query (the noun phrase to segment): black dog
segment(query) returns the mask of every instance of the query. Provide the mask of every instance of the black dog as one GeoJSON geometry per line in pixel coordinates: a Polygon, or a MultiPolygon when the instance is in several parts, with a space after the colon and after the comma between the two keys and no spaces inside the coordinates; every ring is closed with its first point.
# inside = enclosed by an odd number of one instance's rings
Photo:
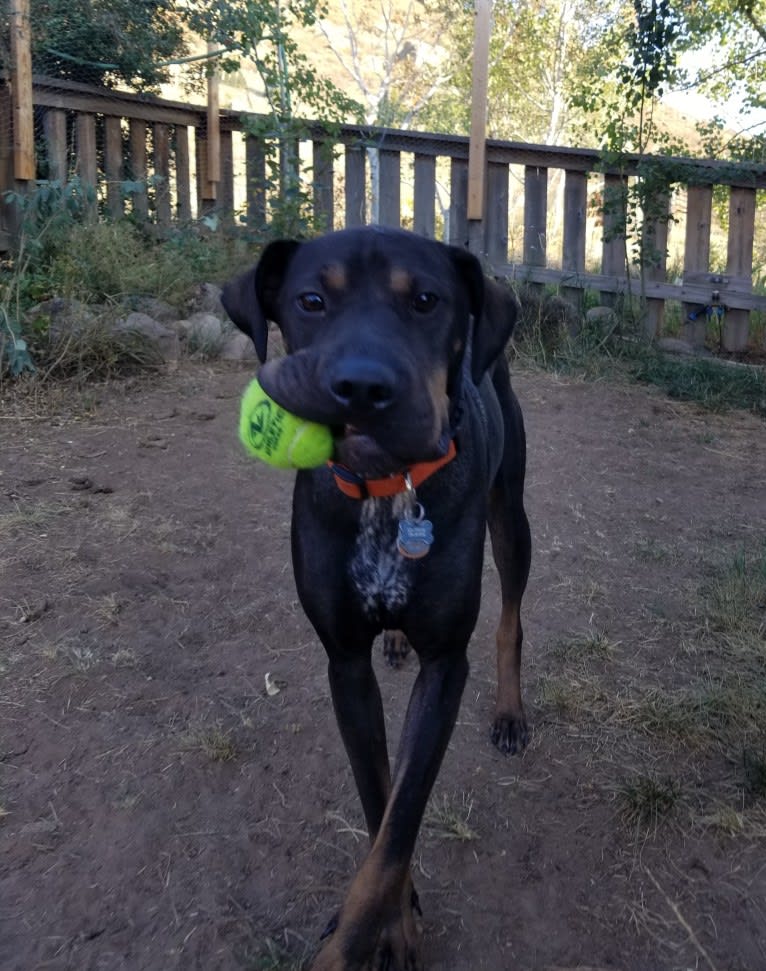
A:
{"type": "Polygon", "coordinates": [[[511,388],[504,350],[517,317],[517,302],[510,289],[485,279],[478,261],[466,251],[401,231],[367,228],[342,231],[309,242],[279,241],[267,246],[257,267],[226,286],[222,301],[233,321],[251,336],[262,363],[266,358],[267,320],[279,324],[288,354],[263,365],[258,378],[266,391],[289,411],[332,427],[336,448],[331,466],[297,473],[293,500],[292,547],[295,578],[301,603],[327,651],[332,699],[368,825],[371,848],[312,967],[314,971],[354,971],[369,967],[414,971],[422,967],[413,912],[417,904],[409,866],[419,826],[457,715],[468,670],[466,651],[479,608],[486,522],[502,585],[502,608],[497,637],[498,691],[491,740],[505,753],[525,746],[527,735],[519,678],[522,634],[519,612],[530,564],[530,532],[523,505],[525,438],[521,412],[511,388]],[[419,657],[420,669],[411,697],[392,776],[390,771],[380,694],[371,662],[372,640],[383,630],[400,630],[419,657]]]}

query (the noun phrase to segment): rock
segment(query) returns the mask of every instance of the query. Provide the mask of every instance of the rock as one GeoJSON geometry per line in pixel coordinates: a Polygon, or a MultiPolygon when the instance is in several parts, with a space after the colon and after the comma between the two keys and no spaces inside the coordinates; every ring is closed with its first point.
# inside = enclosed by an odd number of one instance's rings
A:
{"type": "Polygon", "coordinates": [[[186,339],[191,346],[190,350],[209,350],[222,343],[224,335],[221,319],[213,314],[202,312],[196,312],[186,319],[178,322],[176,327],[182,339],[186,339]]]}
{"type": "Polygon", "coordinates": [[[167,327],[146,313],[133,312],[123,319],[118,320],[114,326],[114,332],[119,333],[131,332],[138,334],[155,345],[166,362],[176,362],[180,355],[180,342],[179,337],[175,330],[167,327]]]}
{"type": "Polygon", "coordinates": [[[133,295],[125,299],[124,303],[127,310],[145,314],[162,324],[167,324],[175,322],[182,316],[177,309],[162,299],[153,296],[141,295],[133,295]]]}
{"type": "Polygon", "coordinates": [[[225,319],[226,314],[221,302],[222,289],[213,283],[203,283],[195,288],[189,301],[188,310],[189,315],[193,316],[199,313],[213,314],[221,320],[225,319]]]}
{"type": "Polygon", "coordinates": [[[92,308],[78,300],[68,298],[54,297],[31,308],[26,315],[27,322],[41,322],[44,318],[48,318],[49,324],[49,337],[53,343],[65,338],[78,335],[93,325],[96,318],[92,308]]]}
{"type": "Polygon", "coordinates": [[[616,324],[617,320],[616,314],[612,308],[604,306],[597,306],[588,310],[586,314],[586,321],[590,324],[596,325],[603,329],[610,328],[616,324]]]}
{"type": "Polygon", "coordinates": [[[696,354],[695,349],[692,344],[682,339],[666,337],[656,340],[656,348],[661,351],[668,353],[687,356],[696,354]]]}
{"type": "Polygon", "coordinates": [[[239,332],[235,332],[227,336],[223,344],[220,355],[223,360],[250,362],[256,361],[257,357],[252,340],[246,334],[239,332]]]}

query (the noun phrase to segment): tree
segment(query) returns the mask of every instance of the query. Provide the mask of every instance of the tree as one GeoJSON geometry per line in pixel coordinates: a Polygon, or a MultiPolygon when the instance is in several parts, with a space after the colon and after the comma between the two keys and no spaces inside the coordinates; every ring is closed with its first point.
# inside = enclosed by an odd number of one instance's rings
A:
{"type": "Polygon", "coordinates": [[[705,137],[705,152],[711,155],[721,155],[736,159],[763,160],[766,156],[766,81],[763,76],[766,65],[766,0],[694,0],[686,4],[676,0],[678,14],[684,24],[684,30],[678,41],[680,56],[696,54],[696,66],[688,71],[681,87],[687,89],[696,89],[709,97],[715,105],[738,103],[743,116],[757,113],[759,120],[733,136],[718,116],[700,128],[705,137]]]}
{"type": "Polygon", "coordinates": [[[169,61],[182,58],[188,53],[185,35],[183,14],[173,0],[31,0],[33,67],[37,73],[78,81],[109,86],[121,83],[140,90],[154,90],[169,78],[169,61]]]}
{"type": "Polygon", "coordinates": [[[330,122],[339,122],[359,114],[359,105],[316,69],[297,39],[307,28],[312,28],[324,9],[319,0],[202,0],[191,7],[188,16],[190,26],[199,34],[218,44],[226,54],[220,65],[225,70],[232,71],[245,61],[257,71],[272,117],[278,121],[301,117],[330,122]]]}
{"type": "Polygon", "coordinates": [[[199,34],[218,44],[226,52],[221,61],[221,69],[232,72],[245,62],[257,71],[270,111],[258,121],[248,117],[247,124],[251,133],[258,136],[265,148],[268,172],[266,189],[270,191],[272,203],[272,229],[290,235],[300,235],[318,227],[309,224],[310,198],[301,177],[296,147],[300,139],[310,134],[310,124],[319,122],[328,130],[342,122],[358,116],[362,108],[315,68],[299,45],[298,37],[314,26],[322,7],[319,0],[202,0],[189,14],[189,25],[199,34]]]}
{"type": "MultiPolygon", "coordinates": [[[[558,144],[570,142],[573,122],[570,94],[577,86],[584,71],[604,56],[603,44],[612,20],[617,18],[622,8],[620,0],[495,0],[490,48],[488,130],[490,137],[558,144]]],[[[460,4],[463,16],[453,16],[449,40],[445,42],[451,52],[448,71],[450,80],[432,101],[421,121],[466,134],[470,126],[470,101],[473,37],[472,2],[460,4]]]]}
{"type": "Polygon", "coordinates": [[[383,0],[373,5],[366,0],[331,0],[316,24],[343,78],[363,104],[365,121],[370,124],[408,128],[446,80],[446,52],[440,44],[450,15],[442,0],[383,0]]]}

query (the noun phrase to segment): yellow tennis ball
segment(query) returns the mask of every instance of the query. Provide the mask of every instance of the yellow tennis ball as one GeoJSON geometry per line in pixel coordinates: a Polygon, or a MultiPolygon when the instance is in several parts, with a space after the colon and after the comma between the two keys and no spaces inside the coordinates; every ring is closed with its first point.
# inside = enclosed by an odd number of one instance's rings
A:
{"type": "Polygon", "coordinates": [[[266,394],[257,380],[252,380],[242,396],[239,427],[240,439],[247,452],[275,467],[305,469],[320,466],[332,457],[333,441],[331,431],[327,426],[305,420],[285,410],[266,394]]]}

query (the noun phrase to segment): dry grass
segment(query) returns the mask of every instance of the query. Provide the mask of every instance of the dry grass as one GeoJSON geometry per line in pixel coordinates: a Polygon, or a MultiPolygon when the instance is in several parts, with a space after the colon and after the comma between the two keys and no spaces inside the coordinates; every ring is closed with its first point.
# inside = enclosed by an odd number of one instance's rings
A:
{"type": "Polygon", "coordinates": [[[423,827],[426,832],[437,838],[465,842],[477,840],[480,835],[468,824],[473,810],[473,799],[470,793],[463,792],[458,796],[451,796],[445,793],[440,796],[434,796],[429,802],[424,818],[423,827]]]}
{"type": "Polygon", "coordinates": [[[223,729],[219,723],[209,726],[200,726],[190,729],[186,735],[184,746],[186,750],[199,752],[209,759],[214,762],[226,763],[234,760],[239,756],[239,750],[233,736],[232,731],[223,729]]]}
{"type": "Polygon", "coordinates": [[[620,817],[625,824],[636,830],[656,829],[660,823],[671,817],[678,807],[682,792],[681,787],[677,780],[667,777],[661,778],[651,774],[636,774],[624,780],[619,786],[616,793],[620,817]]]}

